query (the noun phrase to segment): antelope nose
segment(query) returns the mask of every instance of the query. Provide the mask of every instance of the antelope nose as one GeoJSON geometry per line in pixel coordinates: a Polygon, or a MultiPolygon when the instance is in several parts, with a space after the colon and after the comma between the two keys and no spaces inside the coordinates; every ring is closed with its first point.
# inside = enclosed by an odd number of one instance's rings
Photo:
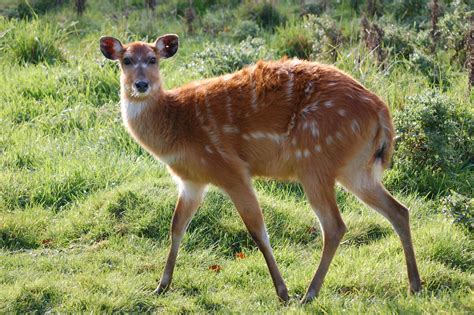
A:
{"type": "Polygon", "coordinates": [[[149,86],[149,85],[147,81],[136,81],[135,84],[136,89],[140,92],[142,93],[147,91],[149,86]]]}

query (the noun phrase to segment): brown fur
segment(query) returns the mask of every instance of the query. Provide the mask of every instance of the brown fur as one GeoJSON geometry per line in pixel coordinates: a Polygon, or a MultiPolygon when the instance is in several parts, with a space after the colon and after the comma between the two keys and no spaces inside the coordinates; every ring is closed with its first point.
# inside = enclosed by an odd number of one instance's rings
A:
{"type": "Polygon", "coordinates": [[[128,122],[129,130],[135,138],[155,156],[180,154],[181,158],[168,166],[181,179],[220,185],[223,172],[232,174],[286,178],[295,178],[297,174],[317,165],[320,172],[330,172],[332,177],[336,178],[341,167],[348,163],[365,141],[373,143],[372,153],[378,151],[381,140],[375,139],[383,137],[390,144],[393,137],[393,127],[387,118],[388,110],[381,100],[368,91],[352,78],[333,67],[315,63],[304,62],[292,67],[292,60],[272,62],[260,62],[255,66],[246,68],[233,74],[226,80],[222,77],[192,83],[170,91],[161,90],[150,102],[150,107],[134,120],[128,122]],[[254,139],[249,134],[257,132],[282,136],[281,143],[264,136],[254,139]],[[313,137],[310,129],[303,126],[306,121],[317,123],[318,137],[313,137]],[[311,151],[311,158],[298,158],[294,155],[298,148],[303,151],[307,149],[311,151]],[[294,76],[292,96],[285,94],[290,72],[294,76]],[[235,127],[240,131],[226,133],[221,129],[225,125],[235,127]],[[314,93],[308,96],[304,91],[310,81],[313,85],[314,93]],[[256,109],[251,107],[252,89],[256,91],[256,109]],[[361,131],[355,133],[350,127],[355,119],[361,131]],[[314,102],[319,102],[314,111],[303,112],[314,102]],[[230,100],[232,110],[230,117],[225,103],[230,100]],[[316,144],[321,145],[321,152],[313,152],[316,144]],[[326,101],[333,101],[333,106],[328,108],[324,105],[326,101]],[[345,118],[338,114],[337,110],[345,110],[345,118]],[[330,135],[334,141],[328,144],[325,139],[330,135]],[[342,140],[336,137],[337,132],[342,133],[342,140]],[[205,150],[206,146],[211,147],[212,153],[205,150]],[[379,113],[386,119],[381,123],[379,113]],[[242,138],[244,134],[249,135],[249,140],[242,138]],[[219,139],[213,141],[210,134],[219,139]],[[328,83],[338,83],[332,87],[328,83]],[[291,143],[296,139],[296,146],[291,143]],[[362,101],[361,96],[368,98],[362,101]]]}
{"type": "Polygon", "coordinates": [[[338,245],[346,229],[335,200],[334,185],[338,181],[390,220],[399,234],[404,246],[412,291],[420,290],[420,283],[412,246],[406,208],[394,200],[382,186],[378,172],[388,165],[393,147],[394,132],[388,108],[380,99],[351,77],[334,67],[313,62],[285,59],[278,61],[260,62],[229,75],[191,83],[168,91],[163,90],[158,68],[143,63],[153,53],[158,58],[173,55],[177,49],[177,36],[166,35],[157,40],[154,45],[138,42],[123,47],[115,42],[102,42],[104,54],[117,57],[121,64],[122,106],[124,121],[130,134],[149,152],[166,163],[171,171],[183,185],[172,223],[172,244],[163,276],[157,292],[163,292],[170,284],[180,241],[188,223],[199,206],[206,185],[212,183],[228,193],[252,236],[266,259],[278,296],[284,300],[288,299],[287,289],[274,260],[260,209],[251,185],[250,177],[257,176],[297,179],[302,185],[313,209],[320,220],[324,238],[323,253],[320,264],[303,300],[307,302],[317,295],[338,245]],[[147,78],[152,85],[151,91],[144,96],[133,92],[133,82],[147,78]],[[123,65],[124,55],[136,59],[136,66],[123,65]]]}

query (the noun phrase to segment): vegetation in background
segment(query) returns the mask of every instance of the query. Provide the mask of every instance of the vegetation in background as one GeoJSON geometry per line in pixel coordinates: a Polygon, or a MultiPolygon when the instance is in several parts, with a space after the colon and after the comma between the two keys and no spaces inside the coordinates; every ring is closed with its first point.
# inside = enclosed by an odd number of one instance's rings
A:
{"type": "Polygon", "coordinates": [[[60,30],[58,26],[54,24],[41,22],[36,19],[30,21],[24,20],[17,22],[12,22],[4,21],[2,35],[0,41],[5,58],[20,64],[37,64],[41,63],[50,64],[65,61],[62,51],[58,46],[66,37],[66,33],[60,30]]]}
{"type": "MultiPolygon", "coordinates": [[[[398,178],[404,187],[410,186],[423,194],[435,194],[446,191],[456,181],[456,177],[473,166],[474,148],[474,116],[471,108],[457,106],[447,98],[434,92],[428,92],[420,95],[409,97],[403,109],[396,112],[394,119],[398,136],[394,162],[394,168],[402,178],[398,178]]],[[[460,183],[457,187],[459,191],[467,193],[472,189],[460,183]]]]}
{"type": "Polygon", "coordinates": [[[261,59],[271,59],[274,55],[272,51],[266,48],[264,41],[260,38],[252,38],[248,37],[248,39],[240,42],[238,45],[222,44],[212,44],[211,42],[205,43],[205,48],[201,51],[194,53],[190,59],[192,62],[185,64],[185,68],[189,71],[196,71],[200,74],[206,76],[214,76],[237,71],[245,66],[256,62],[261,59]]]}
{"type": "Polygon", "coordinates": [[[437,313],[464,314],[473,313],[474,253],[473,236],[473,93],[468,86],[467,40],[471,11],[468,1],[440,1],[434,46],[432,11],[427,0],[365,1],[254,1],[192,0],[147,1],[137,0],[88,0],[81,16],[76,13],[75,1],[5,0],[0,5],[0,145],[0,312],[133,312],[344,313],[437,313]],[[329,271],[320,296],[310,305],[301,306],[296,302],[304,294],[321,254],[321,232],[299,184],[257,179],[255,183],[278,264],[290,291],[291,301],[287,307],[277,302],[264,259],[257,249],[228,198],[212,186],[184,239],[171,291],[160,297],[151,294],[162,272],[169,244],[169,225],[177,195],[176,188],[166,169],[133,141],[123,128],[119,107],[119,74],[117,65],[102,58],[97,41],[102,34],[116,36],[124,42],[135,40],[154,41],[158,35],[177,32],[182,43],[177,55],[160,63],[164,83],[169,89],[196,79],[229,73],[258,60],[294,56],[333,64],[351,75],[390,104],[398,136],[392,165],[383,178],[388,188],[410,209],[413,238],[424,288],[420,295],[408,296],[403,253],[398,238],[384,218],[359,203],[355,197],[337,188],[337,199],[348,230],[329,271]],[[370,26],[376,24],[382,31],[374,45],[367,47],[361,21],[364,13],[370,26]],[[384,61],[379,65],[378,52],[384,61]]]}

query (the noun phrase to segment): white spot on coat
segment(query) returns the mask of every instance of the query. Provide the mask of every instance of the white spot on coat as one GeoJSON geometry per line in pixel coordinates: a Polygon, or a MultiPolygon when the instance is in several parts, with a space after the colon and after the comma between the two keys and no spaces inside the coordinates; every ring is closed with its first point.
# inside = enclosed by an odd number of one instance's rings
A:
{"type": "Polygon", "coordinates": [[[304,108],[301,112],[302,116],[305,116],[312,113],[317,110],[317,109],[319,105],[319,100],[310,104],[304,108]]]}
{"type": "Polygon", "coordinates": [[[212,148],[208,145],[207,146],[206,144],[205,149],[207,152],[212,154],[213,152],[212,148]]]}
{"type": "Polygon", "coordinates": [[[294,80],[294,74],[291,72],[289,72],[288,75],[289,76],[287,84],[287,96],[290,100],[292,99],[294,80]]]}
{"type": "Polygon", "coordinates": [[[329,108],[333,106],[334,105],[332,100],[329,100],[325,102],[324,105],[325,107],[329,108]]]}
{"type": "Polygon", "coordinates": [[[250,104],[252,109],[255,110],[257,109],[257,98],[256,83],[254,77],[254,75],[255,67],[253,67],[250,74],[251,87],[250,88],[251,98],[250,102],[252,103],[250,104]]]}
{"type": "Polygon", "coordinates": [[[327,138],[326,136],[326,144],[328,144],[328,145],[333,143],[333,137],[332,136],[328,136],[327,138]]]}
{"type": "Polygon", "coordinates": [[[258,131],[254,132],[251,132],[250,135],[252,138],[257,139],[262,139],[266,137],[265,133],[258,131]]]}
{"type": "Polygon", "coordinates": [[[313,121],[312,125],[311,123],[311,132],[313,137],[315,138],[319,136],[319,128],[318,130],[316,122],[313,121]]]}
{"type": "Polygon", "coordinates": [[[343,117],[345,117],[347,113],[346,110],[342,109],[339,109],[338,112],[339,115],[343,117]]]}
{"type": "Polygon", "coordinates": [[[308,81],[305,88],[304,93],[305,91],[306,98],[308,98],[313,94],[314,86],[314,85],[312,81],[308,81]]]}
{"type": "Polygon", "coordinates": [[[231,98],[226,91],[226,109],[228,118],[230,123],[233,123],[232,103],[232,99],[231,98]]]}
{"type": "Polygon", "coordinates": [[[370,102],[372,102],[372,98],[366,97],[368,96],[361,95],[360,98],[365,101],[370,102]]]}
{"type": "Polygon", "coordinates": [[[237,133],[239,132],[239,128],[235,126],[229,125],[223,125],[222,128],[223,132],[226,133],[237,133]]]}
{"type": "Polygon", "coordinates": [[[354,119],[351,123],[351,128],[353,132],[353,133],[357,133],[360,132],[360,126],[357,120],[354,119]]]}

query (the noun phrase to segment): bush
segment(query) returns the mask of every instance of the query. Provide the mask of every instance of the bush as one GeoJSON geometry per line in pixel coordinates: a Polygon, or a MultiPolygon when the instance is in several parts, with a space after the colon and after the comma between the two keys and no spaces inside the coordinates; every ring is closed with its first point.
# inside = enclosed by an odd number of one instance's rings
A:
{"type": "Polygon", "coordinates": [[[318,2],[303,3],[300,8],[300,15],[303,16],[311,14],[313,15],[317,15],[321,14],[327,9],[327,5],[322,1],[316,1],[318,2]]]}
{"type": "Polygon", "coordinates": [[[396,25],[392,23],[383,23],[382,27],[384,31],[383,44],[384,47],[392,57],[402,57],[408,59],[410,55],[414,52],[414,40],[413,35],[409,29],[405,27],[396,25]]]}
{"type": "Polygon", "coordinates": [[[313,51],[313,56],[324,55],[330,55],[334,61],[337,56],[337,48],[343,43],[344,39],[340,28],[336,25],[336,21],[328,15],[324,15],[318,16],[310,15],[305,21],[304,19],[305,26],[310,32],[310,33],[314,38],[312,49],[313,51]]]}
{"type": "Polygon", "coordinates": [[[466,41],[468,37],[470,29],[469,20],[470,15],[474,14],[474,10],[469,12],[467,6],[459,1],[453,2],[454,9],[444,15],[439,21],[440,39],[440,46],[445,50],[450,50],[454,52],[452,59],[462,66],[466,61],[466,55],[467,49],[465,49],[467,45],[466,41]]]}
{"type": "Polygon", "coordinates": [[[20,0],[17,8],[18,16],[21,18],[30,18],[37,14],[42,14],[54,9],[59,8],[65,4],[71,2],[68,0],[59,1],[45,0],[20,0]]]}
{"type": "Polygon", "coordinates": [[[285,27],[281,27],[277,28],[277,33],[275,37],[275,47],[281,55],[286,55],[290,57],[296,57],[308,59],[312,59],[321,58],[325,56],[331,56],[330,60],[335,60],[337,56],[337,49],[343,42],[342,32],[336,25],[336,21],[327,15],[318,16],[312,15],[303,16],[303,22],[293,21],[287,23],[285,27]]]}
{"type": "Polygon", "coordinates": [[[244,7],[244,17],[249,20],[255,20],[259,26],[265,29],[273,31],[276,27],[282,24],[286,21],[286,17],[272,4],[267,2],[263,3],[257,3],[257,4],[249,2],[244,7]]]}
{"type": "Polygon", "coordinates": [[[260,27],[259,26],[256,22],[249,20],[242,20],[244,21],[240,21],[234,29],[232,34],[235,40],[241,41],[247,39],[248,37],[252,38],[257,37],[260,31],[260,27]]]}
{"type": "MultiPolygon", "coordinates": [[[[200,15],[204,14],[208,10],[219,6],[234,7],[240,4],[240,0],[193,0],[192,5],[197,14],[200,15]]],[[[173,6],[176,10],[178,15],[184,16],[186,10],[189,6],[189,0],[178,0],[173,6]]],[[[160,5],[166,4],[166,1],[159,1],[160,5]]],[[[173,3],[173,1],[168,1],[169,3],[173,3]]]]}
{"type": "Polygon", "coordinates": [[[29,64],[37,64],[41,63],[52,64],[57,62],[61,62],[65,60],[61,51],[58,47],[65,37],[65,33],[60,31],[58,27],[48,23],[43,23],[35,19],[30,21],[17,21],[13,20],[8,22],[0,20],[0,25],[5,26],[6,32],[0,40],[0,46],[2,46],[5,54],[4,57],[17,62],[22,65],[29,64]]]}
{"type": "Polygon", "coordinates": [[[438,64],[434,61],[433,57],[430,56],[417,49],[411,55],[410,53],[409,59],[414,69],[416,69],[428,79],[430,83],[435,85],[439,85],[443,84],[444,88],[445,87],[449,86],[449,82],[444,71],[441,70],[438,64]]]}
{"type": "Polygon", "coordinates": [[[393,1],[384,1],[389,3],[384,4],[384,6],[388,12],[393,12],[396,19],[402,21],[411,23],[414,22],[423,22],[429,15],[428,6],[426,0],[397,0],[393,1]]]}
{"type": "Polygon", "coordinates": [[[261,59],[271,59],[273,56],[273,52],[267,49],[263,40],[259,38],[244,40],[237,46],[226,44],[216,43],[208,44],[206,49],[200,52],[194,53],[191,58],[192,62],[185,65],[186,68],[197,71],[200,75],[211,76],[220,75],[225,73],[229,73],[240,69],[246,65],[251,64],[261,59]]]}
{"type": "Polygon", "coordinates": [[[275,44],[277,50],[281,55],[285,55],[289,57],[296,57],[305,59],[309,59],[312,54],[313,50],[313,45],[315,44],[314,37],[311,31],[309,31],[306,24],[302,24],[294,22],[290,22],[284,27],[278,27],[276,31],[275,44]]]}
{"type": "Polygon", "coordinates": [[[466,228],[470,232],[474,232],[474,198],[470,198],[461,194],[451,191],[447,197],[443,198],[441,202],[442,206],[442,212],[453,219],[453,223],[458,224],[466,228]]]}
{"type": "Polygon", "coordinates": [[[394,169],[397,174],[397,179],[402,187],[417,190],[423,193],[433,194],[445,191],[455,184],[459,190],[469,190],[467,178],[456,178],[457,174],[463,174],[459,170],[473,165],[474,145],[473,139],[474,129],[474,116],[468,109],[457,106],[449,99],[434,92],[407,98],[408,102],[403,109],[395,113],[394,120],[398,136],[394,158],[394,169]]]}
{"type": "Polygon", "coordinates": [[[228,32],[229,30],[228,26],[234,17],[232,15],[229,10],[218,10],[216,11],[207,11],[202,17],[201,21],[202,31],[207,34],[214,36],[218,35],[223,32],[228,32]]]}

